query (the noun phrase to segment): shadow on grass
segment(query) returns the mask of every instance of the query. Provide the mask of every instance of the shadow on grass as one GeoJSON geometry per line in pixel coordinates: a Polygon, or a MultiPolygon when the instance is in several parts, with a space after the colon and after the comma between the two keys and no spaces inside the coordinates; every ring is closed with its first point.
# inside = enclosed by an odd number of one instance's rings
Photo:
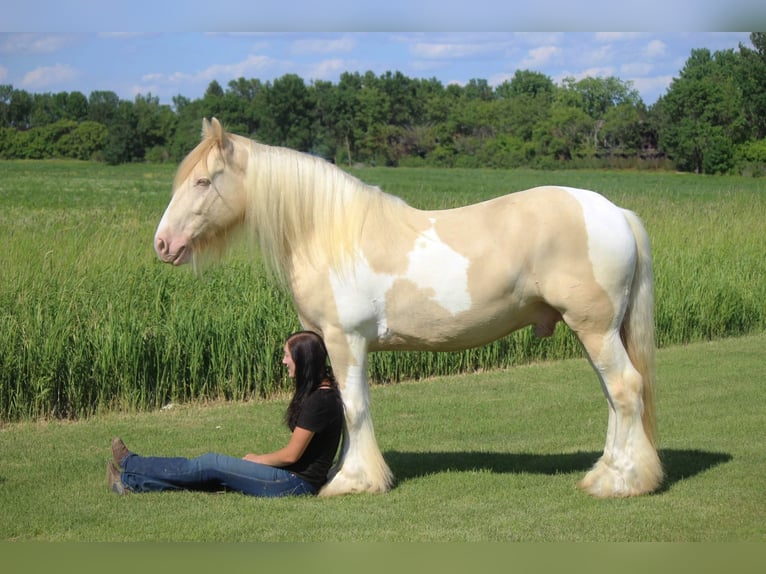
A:
{"type": "MultiPolygon", "coordinates": [[[[523,454],[488,452],[410,452],[388,451],[384,456],[399,483],[440,472],[485,470],[498,473],[525,473],[550,475],[574,473],[583,473],[590,469],[600,456],[602,452],[583,452],[556,454],[523,454]]],[[[696,475],[733,459],[731,454],[687,449],[660,449],[660,457],[667,475],[659,492],[665,492],[677,482],[696,475]]]]}

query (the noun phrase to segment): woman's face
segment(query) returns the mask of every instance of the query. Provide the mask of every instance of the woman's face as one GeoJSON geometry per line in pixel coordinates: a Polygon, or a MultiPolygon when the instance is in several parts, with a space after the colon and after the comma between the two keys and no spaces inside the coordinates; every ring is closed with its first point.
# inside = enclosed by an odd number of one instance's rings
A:
{"type": "Polygon", "coordinates": [[[284,356],[282,362],[287,368],[288,372],[288,376],[291,378],[295,378],[295,371],[296,367],[290,351],[286,343],[284,349],[284,356]]]}

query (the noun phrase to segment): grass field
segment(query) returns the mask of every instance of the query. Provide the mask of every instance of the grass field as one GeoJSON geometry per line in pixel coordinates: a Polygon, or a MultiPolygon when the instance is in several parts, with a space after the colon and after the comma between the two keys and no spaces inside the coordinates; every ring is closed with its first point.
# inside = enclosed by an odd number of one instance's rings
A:
{"type": "Polygon", "coordinates": [[[597,382],[585,359],[554,361],[481,374],[441,377],[394,385],[377,385],[371,390],[378,442],[398,481],[392,492],[380,495],[350,495],[334,498],[256,499],[237,494],[181,492],[118,496],[108,491],[103,474],[112,435],[121,435],[137,453],[192,456],[210,450],[235,454],[280,447],[288,434],[281,421],[286,399],[179,406],[150,413],[103,413],[80,422],[48,421],[7,424],[0,431],[0,541],[227,541],[357,542],[630,541],[706,542],[748,542],[766,542],[766,471],[763,356],[766,334],[665,348],[658,355],[660,452],[668,477],[659,493],[631,499],[596,500],[575,489],[575,484],[601,453],[606,427],[606,406],[597,382]]]}
{"type": "MultiPolygon", "coordinates": [[[[265,279],[258,261],[253,266],[242,249],[236,250],[226,262],[201,277],[160,264],[152,251],[152,235],[169,198],[174,166],[133,165],[113,167],[88,162],[0,162],[0,228],[3,234],[0,270],[0,422],[49,418],[79,418],[113,410],[140,411],[157,409],[170,402],[268,397],[281,388],[284,379],[278,358],[285,335],[298,327],[289,299],[265,279]]],[[[424,209],[456,206],[549,182],[593,189],[642,215],[652,239],[655,259],[658,343],[661,347],[759,332],[766,329],[766,197],[762,180],[730,177],[708,177],[663,173],[573,171],[385,169],[354,170],[359,177],[424,209]]],[[[370,374],[373,381],[384,382],[510,367],[534,361],[581,356],[579,345],[563,325],[551,339],[537,340],[528,328],[486,347],[459,353],[373,354],[370,374]]]]}

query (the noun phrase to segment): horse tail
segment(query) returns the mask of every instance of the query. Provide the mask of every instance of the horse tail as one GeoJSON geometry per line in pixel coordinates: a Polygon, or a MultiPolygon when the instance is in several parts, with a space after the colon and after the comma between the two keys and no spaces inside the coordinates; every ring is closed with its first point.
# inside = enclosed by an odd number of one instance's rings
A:
{"type": "Polygon", "coordinates": [[[655,378],[655,354],[656,350],[654,312],[654,280],[650,241],[647,231],[638,216],[632,212],[625,209],[625,215],[635,238],[637,249],[637,258],[636,269],[632,283],[626,314],[621,329],[621,336],[631,362],[643,378],[642,395],[643,403],[642,422],[645,433],[650,443],[656,448],[656,424],[654,398],[655,378]]]}

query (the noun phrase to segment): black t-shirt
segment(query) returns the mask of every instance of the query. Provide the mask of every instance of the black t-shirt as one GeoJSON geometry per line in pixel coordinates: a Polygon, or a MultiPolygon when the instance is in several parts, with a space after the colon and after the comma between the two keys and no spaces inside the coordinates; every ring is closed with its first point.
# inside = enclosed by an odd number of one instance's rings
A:
{"type": "Polygon", "coordinates": [[[325,483],[339,445],[343,426],[343,404],[337,391],[333,389],[317,389],[306,398],[297,419],[296,426],[311,431],[315,433],[299,461],[284,468],[311,484],[317,492],[325,483]]]}

